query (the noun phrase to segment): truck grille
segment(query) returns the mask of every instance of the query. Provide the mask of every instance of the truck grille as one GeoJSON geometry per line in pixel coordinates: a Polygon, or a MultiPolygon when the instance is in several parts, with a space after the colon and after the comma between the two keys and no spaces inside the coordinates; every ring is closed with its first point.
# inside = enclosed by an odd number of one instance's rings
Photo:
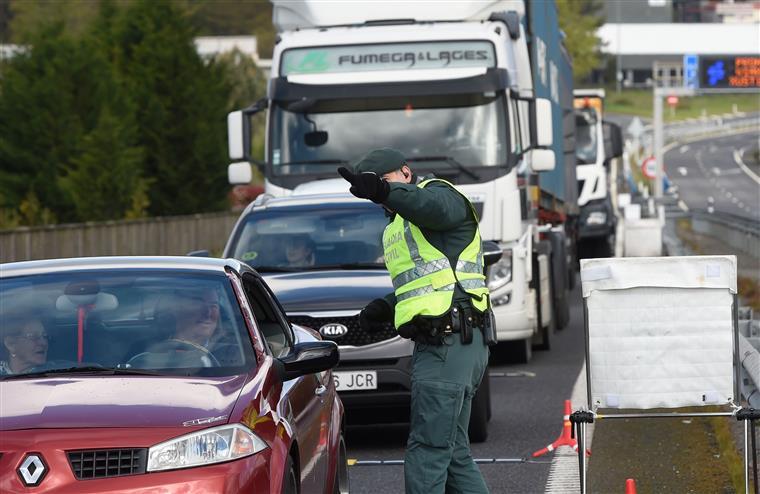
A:
{"type": "Polygon", "coordinates": [[[333,341],[339,345],[362,346],[386,340],[397,336],[397,332],[392,323],[386,323],[381,331],[373,332],[366,332],[360,327],[358,315],[350,317],[340,317],[318,318],[307,316],[289,316],[289,320],[293,323],[303,326],[307,326],[318,331],[323,326],[327,324],[342,324],[349,330],[346,334],[338,337],[322,335],[323,339],[333,341]]]}
{"type": "Polygon", "coordinates": [[[92,450],[67,452],[68,458],[75,476],[79,480],[112,477],[146,473],[147,448],[135,449],[92,450]]]}

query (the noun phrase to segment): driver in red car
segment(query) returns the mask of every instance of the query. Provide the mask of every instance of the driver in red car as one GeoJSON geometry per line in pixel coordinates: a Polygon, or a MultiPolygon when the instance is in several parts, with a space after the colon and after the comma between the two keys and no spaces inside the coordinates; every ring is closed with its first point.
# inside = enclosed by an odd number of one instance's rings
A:
{"type": "Polygon", "coordinates": [[[217,292],[212,289],[197,289],[199,290],[181,291],[176,292],[176,304],[172,309],[175,315],[176,323],[175,333],[172,339],[180,341],[206,349],[217,327],[219,319],[219,298],[217,292]]]}
{"type": "Polygon", "coordinates": [[[136,355],[128,362],[129,366],[144,368],[214,367],[221,365],[219,359],[210,349],[214,344],[220,317],[219,294],[212,288],[180,288],[157,304],[154,317],[157,327],[163,330],[172,328],[173,332],[169,338],[149,346],[146,351],[136,355]]]}

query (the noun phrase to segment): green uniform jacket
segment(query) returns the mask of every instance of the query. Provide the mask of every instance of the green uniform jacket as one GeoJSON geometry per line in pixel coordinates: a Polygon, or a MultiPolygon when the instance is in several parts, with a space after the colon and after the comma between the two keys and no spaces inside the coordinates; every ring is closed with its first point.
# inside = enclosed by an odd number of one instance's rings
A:
{"type": "MultiPolygon", "coordinates": [[[[416,184],[390,183],[390,194],[383,204],[419,228],[427,240],[447,257],[452,266],[456,266],[457,257],[472,240],[478,224],[469,205],[460,193],[447,184],[440,182],[434,182],[421,189],[416,184]]],[[[469,303],[470,297],[457,286],[454,295],[454,301],[469,303]]],[[[395,295],[393,292],[384,297],[391,307],[395,307],[395,295]]]]}

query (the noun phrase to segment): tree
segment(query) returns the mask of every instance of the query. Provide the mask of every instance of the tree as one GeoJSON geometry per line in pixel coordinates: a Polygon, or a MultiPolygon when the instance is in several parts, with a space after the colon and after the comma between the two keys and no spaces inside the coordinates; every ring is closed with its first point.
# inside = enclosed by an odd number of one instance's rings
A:
{"type": "Polygon", "coordinates": [[[71,199],[58,188],[57,180],[65,171],[65,166],[79,151],[78,147],[84,134],[94,126],[98,113],[97,95],[101,93],[96,83],[103,68],[102,63],[80,48],[74,40],[63,33],[63,25],[58,21],[43,27],[34,35],[30,49],[7,62],[3,68],[0,95],[0,207],[18,208],[27,200],[39,203],[40,207],[30,209],[40,212],[39,218],[26,218],[33,223],[49,217],[51,210],[60,221],[71,221],[77,219],[71,199]]]}
{"type": "Polygon", "coordinates": [[[149,212],[155,215],[182,214],[220,209],[223,205],[226,189],[226,117],[229,88],[225,81],[223,67],[213,62],[205,65],[197,53],[193,41],[193,31],[187,19],[167,0],[137,0],[124,10],[116,26],[114,64],[135,104],[135,119],[138,131],[138,139],[145,151],[144,175],[155,179],[149,190],[150,205],[149,212]]]}
{"type": "Polygon", "coordinates": [[[141,166],[143,158],[143,150],[138,146],[133,145],[135,128],[130,122],[122,120],[123,114],[115,115],[109,107],[105,106],[102,110],[96,127],[83,138],[81,152],[72,159],[67,167],[67,174],[60,179],[61,188],[71,194],[79,219],[96,220],[121,219],[127,217],[133,218],[144,216],[147,203],[147,190],[150,182],[141,176],[141,166]]]}
{"type": "Polygon", "coordinates": [[[600,60],[601,39],[595,34],[604,22],[600,0],[556,0],[560,27],[566,35],[565,44],[573,60],[574,78],[580,80],[588,76],[592,70],[599,66],[600,60]]]}

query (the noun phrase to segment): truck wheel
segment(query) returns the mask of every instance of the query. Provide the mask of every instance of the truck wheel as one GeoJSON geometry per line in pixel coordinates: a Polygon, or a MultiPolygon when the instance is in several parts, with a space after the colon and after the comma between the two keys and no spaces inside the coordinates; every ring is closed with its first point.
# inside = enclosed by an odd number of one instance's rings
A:
{"type": "Polygon", "coordinates": [[[549,300],[543,300],[541,293],[540,280],[540,269],[537,255],[534,255],[533,262],[533,271],[536,277],[536,282],[534,286],[536,293],[536,317],[538,326],[538,330],[533,339],[536,350],[550,350],[551,346],[551,337],[554,330],[554,304],[550,305],[552,309],[551,316],[551,321],[544,323],[542,316],[543,308],[544,304],[552,302],[554,290],[554,266],[552,260],[552,243],[547,240],[541,240],[537,246],[537,254],[543,254],[547,256],[549,261],[548,271],[549,293],[549,300]]]}
{"type": "Polygon", "coordinates": [[[562,330],[568,325],[570,317],[567,288],[568,284],[568,273],[566,257],[565,236],[563,233],[557,233],[551,232],[550,237],[552,248],[550,260],[550,271],[552,300],[553,318],[555,329],[562,330]]]}
{"type": "Polygon", "coordinates": [[[532,358],[532,337],[525,338],[527,339],[519,340],[507,341],[499,344],[499,347],[503,345],[506,352],[507,361],[511,363],[525,364],[530,362],[532,358]]]}
{"type": "Polygon", "coordinates": [[[489,382],[488,369],[486,369],[480,385],[472,401],[470,420],[468,430],[470,442],[475,443],[484,442],[488,436],[488,411],[490,399],[490,387],[489,382]]]}

